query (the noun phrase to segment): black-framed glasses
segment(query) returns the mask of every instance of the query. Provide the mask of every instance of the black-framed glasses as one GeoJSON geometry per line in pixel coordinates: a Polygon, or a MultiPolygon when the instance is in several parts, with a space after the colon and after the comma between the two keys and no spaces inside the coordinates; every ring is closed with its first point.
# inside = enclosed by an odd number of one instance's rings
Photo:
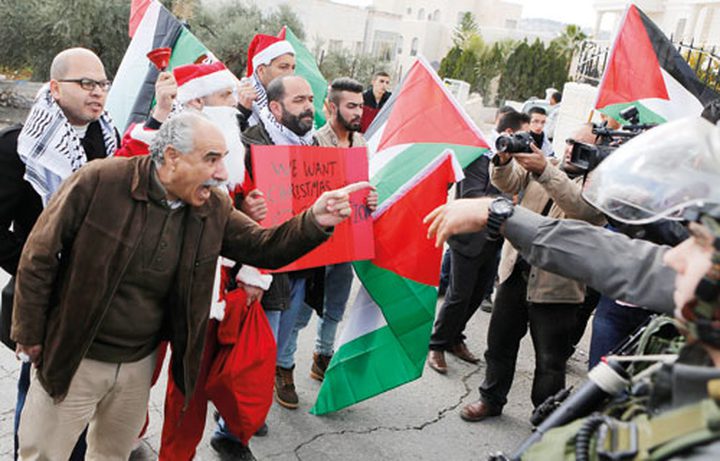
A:
{"type": "Polygon", "coordinates": [[[87,78],[81,78],[79,79],[66,79],[58,80],[59,82],[76,83],[80,85],[82,89],[88,91],[92,91],[98,87],[104,91],[109,91],[112,84],[112,80],[105,80],[99,81],[87,78]]]}

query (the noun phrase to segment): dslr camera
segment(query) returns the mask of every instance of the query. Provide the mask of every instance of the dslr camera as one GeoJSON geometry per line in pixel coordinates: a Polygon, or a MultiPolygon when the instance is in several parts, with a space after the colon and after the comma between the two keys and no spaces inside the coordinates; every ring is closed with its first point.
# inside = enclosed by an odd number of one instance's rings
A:
{"type": "Polygon", "coordinates": [[[530,145],[533,141],[533,140],[530,134],[526,132],[519,132],[511,135],[502,135],[497,138],[495,143],[497,153],[504,153],[512,154],[516,153],[528,153],[532,152],[530,145]]]}

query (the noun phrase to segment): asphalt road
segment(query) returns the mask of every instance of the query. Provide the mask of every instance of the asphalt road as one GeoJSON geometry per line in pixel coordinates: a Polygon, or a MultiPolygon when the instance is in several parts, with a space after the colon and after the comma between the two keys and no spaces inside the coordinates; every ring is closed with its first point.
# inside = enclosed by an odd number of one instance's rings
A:
{"type": "MultiPolygon", "coordinates": [[[[501,450],[510,451],[531,433],[528,418],[532,408],[529,396],[534,361],[529,336],[523,341],[515,382],[503,415],[481,423],[468,423],[461,420],[458,413],[461,406],[478,398],[477,388],[483,378],[484,364],[470,365],[448,355],[449,373],[443,377],[427,367],[421,379],[334,414],[319,417],[308,414],[320,385],[309,377],[315,321],[300,334],[295,378],[300,400],[300,408],[292,411],[273,404],[267,420],[270,430],[268,437],[252,439],[250,445],[257,458],[263,460],[364,460],[431,460],[454,461],[485,459],[490,452],[501,450]]],[[[9,459],[12,452],[13,417],[16,394],[16,382],[19,365],[14,356],[6,347],[0,353],[0,459],[9,459]]],[[[145,441],[150,460],[159,447],[165,384],[163,379],[152,391],[150,406],[150,426],[145,441]]],[[[490,315],[479,310],[468,327],[468,347],[477,354],[482,354],[485,348],[485,336],[490,315]]],[[[570,363],[570,382],[581,380],[586,366],[588,339],[587,333],[570,363]]],[[[205,435],[198,449],[196,460],[218,460],[208,442],[215,426],[209,409],[205,435]]],[[[8,275],[0,271],[0,281],[4,287],[8,275]]]]}

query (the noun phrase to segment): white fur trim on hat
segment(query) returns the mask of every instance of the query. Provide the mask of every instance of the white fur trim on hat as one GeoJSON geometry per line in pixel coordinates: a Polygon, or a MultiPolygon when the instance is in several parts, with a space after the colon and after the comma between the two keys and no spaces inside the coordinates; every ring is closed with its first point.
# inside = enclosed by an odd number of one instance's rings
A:
{"type": "Polygon", "coordinates": [[[191,100],[209,95],[226,88],[234,88],[238,84],[238,80],[229,70],[226,69],[195,78],[178,87],[177,94],[177,99],[179,103],[183,104],[191,100]]]}
{"type": "Polygon", "coordinates": [[[269,274],[263,274],[256,268],[244,264],[241,268],[236,277],[237,280],[247,285],[258,287],[266,291],[268,290],[272,282],[273,277],[269,274]]]}
{"type": "Polygon", "coordinates": [[[291,44],[286,40],[282,40],[272,44],[256,54],[252,59],[252,64],[255,69],[261,65],[268,65],[274,59],[285,54],[291,54],[295,55],[295,51],[291,44]]]}

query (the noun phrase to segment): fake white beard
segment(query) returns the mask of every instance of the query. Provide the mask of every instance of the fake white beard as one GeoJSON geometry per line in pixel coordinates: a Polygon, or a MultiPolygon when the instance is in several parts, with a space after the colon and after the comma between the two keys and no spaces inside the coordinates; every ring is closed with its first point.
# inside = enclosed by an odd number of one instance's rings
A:
{"type": "Polygon", "coordinates": [[[228,173],[228,184],[231,190],[244,181],[245,173],[245,149],[241,139],[241,133],[237,118],[238,110],[232,107],[222,106],[205,106],[202,111],[204,115],[208,117],[219,128],[223,134],[229,151],[224,160],[228,173]]]}

